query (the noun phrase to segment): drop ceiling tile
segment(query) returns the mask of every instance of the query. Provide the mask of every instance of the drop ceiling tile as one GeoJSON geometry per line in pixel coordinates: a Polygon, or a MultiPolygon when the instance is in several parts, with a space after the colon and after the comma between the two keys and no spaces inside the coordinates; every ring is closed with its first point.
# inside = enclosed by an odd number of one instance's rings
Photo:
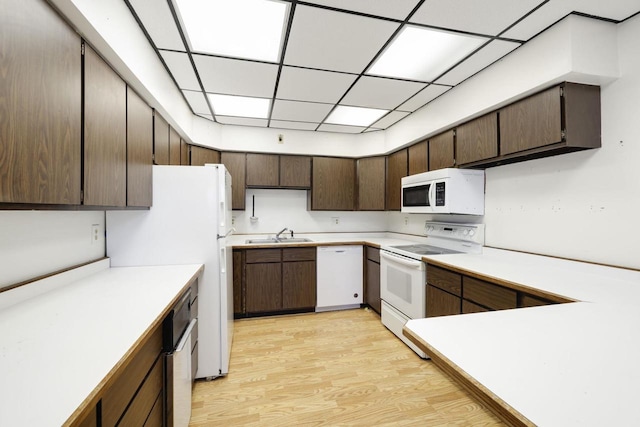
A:
{"type": "Polygon", "coordinates": [[[343,133],[355,133],[353,134],[362,133],[366,129],[365,127],[351,126],[339,125],[327,124],[323,124],[317,129],[320,131],[332,132],[343,133]]]}
{"type": "Polygon", "coordinates": [[[405,117],[411,113],[399,111],[391,111],[385,116],[370,126],[373,128],[380,129],[386,129],[405,117]]]}
{"type": "Polygon", "coordinates": [[[335,103],[336,103],[355,80],[358,76],[350,74],[322,71],[285,66],[283,67],[278,87],[277,97],[283,99],[335,103]]]}
{"type": "Polygon", "coordinates": [[[527,41],[545,29],[564,17],[572,11],[572,5],[567,1],[549,1],[530,15],[500,36],[503,37],[527,41]]]}
{"type": "Polygon", "coordinates": [[[571,0],[572,10],[590,15],[621,21],[639,12],[640,10],[640,5],[637,0],[615,1],[589,0],[571,0]]]}
{"type": "Polygon", "coordinates": [[[447,85],[456,85],[509,53],[521,45],[518,43],[510,42],[499,40],[494,40],[480,50],[462,63],[436,81],[436,83],[447,85]]]}
{"type": "Polygon", "coordinates": [[[424,88],[427,84],[398,80],[367,76],[363,76],[354,86],[340,103],[344,105],[358,106],[383,109],[393,109],[424,88]]]}
{"type": "Polygon", "coordinates": [[[158,49],[167,49],[185,51],[185,48],[170,10],[167,2],[151,0],[128,0],[133,8],[158,49]]]}
{"type": "Polygon", "coordinates": [[[537,6],[542,0],[486,0],[482,1],[472,0],[430,0],[425,2],[413,16],[409,22],[417,23],[468,32],[489,35],[497,35],[537,6]]]}
{"type": "Polygon", "coordinates": [[[302,66],[328,70],[335,70],[356,73],[362,72],[375,55],[398,27],[399,24],[387,21],[300,5],[295,10],[293,21],[285,57],[285,64],[302,66]]]}
{"type": "Polygon", "coordinates": [[[288,121],[275,120],[271,120],[270,125],[271,128],[277,128],[299,130],[310,130],[312,131],[316,129],[319,123],[298,122],[288,121]]]}
{"type": "Polygon", "coordinates": [[[273,96],[278,68],[278,65],[249,61],[214,57],[199,55],[193,55],[198,72],[206,92],[222,94],[269,98],[273,96]]]}
{"type": "Polygon", "coordinates": [[[444,86],[432,84],[410,99],[399,107],[398,106],[397,110],[413,112],[420,108],[424,105],[451,89],[451,86],[444,86]]]}
{"type": "Polygon", "coordinates": [[[209,108],[205,98],[202,92],[198,91],[188,91],[184,90],[183,93],[192,110],[196,114],[210,114],[209,108]]]}
{"type": "Polygon", "coordinates": [[[260,127],[266,127],[268,122],[266,119],[247,118],[239,117],[223,116],[217,115],[216,118],[219,123],[224,124],[260,127]]]}
{"type": "Polygon", "coordinates": [[[192,67],[187,54],[183,53],[166,51],[160,51],[161,55],[175,79],[180,89],[193,90],[200,90],[200,86],[192,67]]]}
{"type": "Polygon", "coordinates": [[[351,0],[346,2],[343,0],[314,0],[312,3],[353,11],[379,16],[387,17],[395,19],[404,20],[417,4],[417,0],[351,0]]]}
{"type": "Polygon", "coordinates": [[[315,122],[318,123],[324,119],[333,107],[333,104],[326,104],[307,102],[303,102],[279,100],[275,100],[271,119],[289,121],[315,122]]]}

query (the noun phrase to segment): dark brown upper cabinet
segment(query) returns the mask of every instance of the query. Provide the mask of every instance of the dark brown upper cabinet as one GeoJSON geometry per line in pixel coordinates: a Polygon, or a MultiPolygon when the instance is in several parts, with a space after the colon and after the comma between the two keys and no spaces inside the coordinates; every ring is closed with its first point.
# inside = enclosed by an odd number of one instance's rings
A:
{"type": "Polygon", "coordinates": [[[456,164],[460,166],[482,160],[494,158],[498,155],[498,121],[497,112],[493,112],[486,115],[470,121],[461,125],[456,128],[456,164]]]}
{"type": "Polygon", "coordinates": [[[127,88],[125,83],[93,49],[85,44],[84,66],[84,204],[92,206],[111,206],[126,207],[126,168],[127,164],[126,129],[126,96],[127,88]]]}
{"type": "Polygon", "coordinates": [[[401,210],[401,178],[408,175],[408,149],[403,149],[391,154],[387,157],[386,196],[386,210],[401,210]]]}
{"type": "Polygon", "coordinates": [[[454,144],[454,130],[452,129],[429,138],[429,170],[435,170],[444,168],[455,167],[454,144]]]}
{"type": "Polygon", "coordinates": [[[169,129],[169,165],[181,165],[180,154],[181,156],[180,141],[181,139],[177,131],[170,126],[169,129]]]}
{"type": "Polygon", "coordinates": [[[355,190],[356,162],[354,159],[342,158],[320,157],[314,157],[312,167],[312,188],[310,196],[311,203],[310,210],[344,210],[346,211],[355,209],[355,190]]]}
{"type": "Polygon", "coordinates": [[[185,140],[181,138],[180,141],[180,164],[183,165],[189,165],[191,164],[190,159],[190,154],[189,145],[185,140]]]}
{"type": "Polygon", "coordinates": [[[280,187],[285,188],[294,188],[307,189],[311,188],[311,157],[307,156],[280,155],[280,187]]]}
{"type": "Polygon", "coordinates": [[[245,153],[227,152],[221,152],[221,163],[225,165],[232,178],[232,209],[237,210],[244,210],[246,202],[245,199],[245,188],[246,166],[245,153]]]}
{"type": "Polygon", "coordinates": [[[218,164],[220,163],[220,152],[215,150],[199,146],[191,145],[190,150],[191,155],[190,162],[191,166],[202,166],[207,163],[218,164]]]}
{"type": "Polygon", "coordinates": [[[408,174],[412,175],[428,171],[428,141],[424,141],[420,142],[413,145],[408,148],[408,166],[409,164],[408,174]]]}
{"type": "Polygon", "coordinates": [[[81,187],[81,38],[57,14],[46,2],[26,1],[17,2],[5,0],[0,2],[0,38],[1,42],[0,67],[0,114],[2,125],[0,140],[0,203],[61,204],[80,204],[81,187]]]}
{"type": "Polygon", "coordinates": [[[169,165],[169,125],[157,111],[154,111],[154,163],[157,165],[169,165]]]}
{"type": "Polygon", "coordinates": [[[528,155],[532,158],[574,151],[583,149],[600,147],[601,120],[600,115],[600,88],[595,86],[568,83],[564,83],[500,109],[500,154],[504,156],[517,155],[517,156],[528,155]]]}
{"type": "Polygon", "coordinates": [[[127,206],[149,207],[152,203],[152,178],[153,134],[153,111],[131,88],[127,88],[127,206]]]}
{"type": "Polygon", "coordinates": [[[266,154],[248,153],[246,156],[246,183],[247,187],[279,187],[279,180],[280,160],[278,154],[266,154]]]}
{"type": "Polygon", "coordinates": [[[363,211],[385,211],[385,157],[384,156],[364,158],[357,160],[358,196],[358,202],[357,209],[363,211]]]}

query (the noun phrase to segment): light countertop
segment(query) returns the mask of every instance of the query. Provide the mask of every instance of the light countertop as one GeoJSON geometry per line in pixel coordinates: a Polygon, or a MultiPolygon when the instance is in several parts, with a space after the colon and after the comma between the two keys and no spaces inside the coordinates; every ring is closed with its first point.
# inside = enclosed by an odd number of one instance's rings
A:
{"type": "Polygon", "coordinates": [[[480,383],[482,387],[535,425],[552,426],[640,425],[640,407],[636,404],[640,391],[640,343],[636,335],[640,327],[640,311],[638,305],[640,294],[640,272],[489,248],[484,248],[484,254],[460,254],[425,257],[445,266],[519,284],[570,298],[581,302],[408,321],[405,328],[425,345],[436,351],[454,368],[480,383]]]}
{"type": "Polygon", "coordinates": [[[202,264],[173,266],[108,268],[4,308],[0,312],[0,426],[58,426],[63,424],[96,390],[115,367],[119,366],[137,341],[157,325],[179,297],[186,285],[201,272],[202,264]]]}
{"type": "Polygon", "coordinates": [[[262,239],[272,237],[274,235],[237,234],[231,235],[227,240],[229,245],[239,249],[246,248],[258,248],[295,246],[297,247],[330,245],[343,244],[347,245],[350,244],[369,245],[377,247],[392,245],[396,245],[409,244],[417,242],[426,243],[428,239],[423,236],[408,235],[395,233],[379,232],[371,232],[367,233],[296,233],[294,237],[304,237],[312,240],[311,242],[291,243],[246,244],[246,240],[251,239],[262,239]]]}

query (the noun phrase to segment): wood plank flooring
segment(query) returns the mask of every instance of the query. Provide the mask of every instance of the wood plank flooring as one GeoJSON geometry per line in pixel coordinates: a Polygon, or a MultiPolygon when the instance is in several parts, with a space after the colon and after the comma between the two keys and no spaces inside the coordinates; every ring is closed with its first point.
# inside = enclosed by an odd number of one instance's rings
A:
{"type": "Polygon", "coordinates": [[[367,309],[353,310],[240,320],[235,322],[235,331],[228,376],[207,382],[198,380],[193,391],[191,426],[446,426],[494,426],[504,424],[429,361],[422,360],[383,326],[378,315],[367,309]]]}

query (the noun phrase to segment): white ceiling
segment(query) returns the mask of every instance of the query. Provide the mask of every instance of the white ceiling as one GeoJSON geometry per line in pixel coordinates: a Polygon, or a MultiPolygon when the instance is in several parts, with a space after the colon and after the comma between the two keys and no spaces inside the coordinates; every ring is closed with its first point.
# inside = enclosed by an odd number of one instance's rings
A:
{"type": "MultiPolygon", "coordinates": [[[[195,114],[208,119],[224,124],[349,133],[386,129],[514,50],[569,14],[576,13],[614,22],[623,21],[640,11],[640,0],[392,0],[319,0],[311,1],[281,0],[289,6],[279,58],[277,62],[258,61],[195,53],[189,47],[184,29],[178,23],[174,0],[125,0],[195,114]],[[431,81],[376,77],[368,74],[369,68],[403,27],[407,24],[456,32],[480,37],[486,41],[478,49],[431,81]],[[204,93],[248,96],[271,99],[271,109],[268,119],[222,116],[215,113],[204,93]],[[368,127],[325,124],[325,120],[337,105],[387,109],[389,113],[368,127]]],[[[415,55],[429,55],[416,50],[415,55]]]]}

